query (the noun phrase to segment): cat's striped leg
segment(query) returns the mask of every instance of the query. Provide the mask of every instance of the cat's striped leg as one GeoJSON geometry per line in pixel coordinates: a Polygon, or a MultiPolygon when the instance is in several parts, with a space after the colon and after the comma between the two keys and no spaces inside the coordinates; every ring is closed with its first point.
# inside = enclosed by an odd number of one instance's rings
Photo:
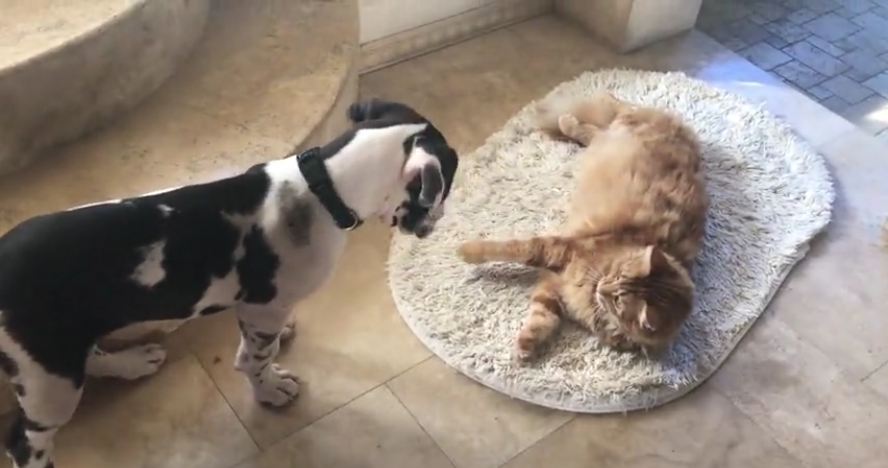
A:
{"type": "Polygon", "coordinates": [[[525,319],[519,332],[516,343],[516,357],[523,362],[531,359],[539,348],[558,330],[561,321],[562,307],[560,292],[560,278],[552,273],[544,273],[542,278],[536,287],[531,297],[531,302],[529,314],[525,319]]]}

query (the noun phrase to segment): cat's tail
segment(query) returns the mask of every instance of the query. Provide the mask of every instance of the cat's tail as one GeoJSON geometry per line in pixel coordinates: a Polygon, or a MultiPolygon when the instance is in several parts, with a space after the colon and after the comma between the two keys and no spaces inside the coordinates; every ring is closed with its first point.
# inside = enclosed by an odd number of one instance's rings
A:
{"type": "Polygon", "coordinates": [[[575,242],[570,238],[555,236],[544,236],[521,240],[496,241],[478,240],[465,242],[458,248],[458,253],[462,259],[468,263],[478,264],[487,262],[500,261],[521,263],[530,266],[556,271],[561,270],[569,263],[575,252],[575,242]]]}

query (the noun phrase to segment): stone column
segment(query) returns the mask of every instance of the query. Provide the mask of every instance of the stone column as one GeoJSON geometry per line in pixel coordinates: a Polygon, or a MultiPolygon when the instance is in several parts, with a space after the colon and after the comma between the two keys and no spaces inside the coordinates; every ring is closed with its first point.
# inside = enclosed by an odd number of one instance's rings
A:
{"type": "Polygon", "coordinates": [[[693,28],[703,0],[556,0],[556,10],[562,16],[579,23],[620,52],[628,52],[693,28]]]}

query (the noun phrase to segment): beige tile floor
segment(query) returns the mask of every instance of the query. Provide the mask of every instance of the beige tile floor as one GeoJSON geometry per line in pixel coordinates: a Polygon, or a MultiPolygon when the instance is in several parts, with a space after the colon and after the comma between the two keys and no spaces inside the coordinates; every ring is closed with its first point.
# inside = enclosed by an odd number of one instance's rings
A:
{"type": "MultiPolygon", "coordinates": [[[[786,120],[827,156],[838,179],[839,200],[834,224],[816,243],[763,317],[711,381],[683,399],[659,409],[626,415],[580,416],[529,406],[484,388],[450,370],[420,345],[399,319],[386,286],[384,270],[388,234],[385,228],[370,225],[356,232],[333,282],[296,310],[297,338],[279,358],[307,382],[296,405],[281,411],[266,410],[252,403],[247,385],[230,366],[237,335],[233,317],[221,315],[190,324],[170,337],[171,360],[158,375],[137,383],[89,382],[84,404],[58,439],[59,467],[221,467],[567,467],[878,467],[888,458],[888,322],[887,253],[878,246],[878,221],[888,213],[888,150],[873,139],[697,32],[628,56],[614,56],[576,28],[549,16],[516,25],[363,77],[362,94],[407,100],[433,119],[464,154],[474,148],[524,104],[584,70],[615,66],[684,71],[762,103],[786,120]]],[[[31,214],[233,172],[265,153],[278,154],[286,144],[197,113],[178,123],[153,120],[150,102],[115,126],[61,150],[50,161],[0,181],[0,230],[31,214]]]]}

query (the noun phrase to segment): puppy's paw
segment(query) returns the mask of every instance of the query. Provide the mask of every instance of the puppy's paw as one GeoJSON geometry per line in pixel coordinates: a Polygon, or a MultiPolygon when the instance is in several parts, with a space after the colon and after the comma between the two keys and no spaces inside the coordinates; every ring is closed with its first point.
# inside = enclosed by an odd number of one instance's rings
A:
{"type": "Polygon", "coordinates": [[[279,337],[280,342],[282,343],[291,341],[295,336],[295,322],[291,320],[285,324],[283,329],[281,331],[279,337]]]}
{"type": "Polygon", "coordinates": [[[161,345],[152,343],[144,345],[136,346],[111,353],[104,353],[91,357],[87,364],[87,374],[97,377],[111,377],[129,380],[135,380],[155,373],[160,369],[166,358],[166,352],[161,345]]]}
{"type": "Polygon", "coordinates": [[[485,253],[486,241],[474,240],[472,241],[468,241],[460,245],[457,252],[465,263],[475,264],[485,263],[485,253]]]}
{"type": "Polygon", "coordinates": [[[257,385],[254,386],[255,397],[260,403],[274,407],[281,407],[290,403],[298,397],[300,388],[300,383],[297,377],[293,376],[290,372],[280,367],[276,364],[272,364],[270,370],[257,385]]]}

